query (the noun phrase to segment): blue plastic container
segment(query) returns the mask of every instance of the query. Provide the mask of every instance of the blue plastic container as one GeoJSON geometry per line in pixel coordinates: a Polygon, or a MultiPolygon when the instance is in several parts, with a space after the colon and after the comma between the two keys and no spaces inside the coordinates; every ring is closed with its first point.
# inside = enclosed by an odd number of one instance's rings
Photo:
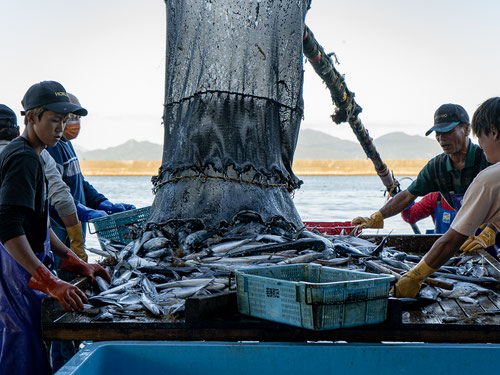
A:
{"type": "MultiPolygon", "coordinates": [[[[92,234],[97,233],[98,239],[105,239],[110,240],[124,244],[130,243],[133,239],[133,231],[131,227],[144,224],[148,217],[151,206],[147,206],[142,208],[121,212],[88,221],[93,224],[96,232],[89,231],[92,234]]],[[[105,250],[102,244],[100,244],[103,250],[105,250]]]]}
{"type": "Polygon", "coordinates": [[[379,323],[386,320],[390,284],[395,278],[391,275],[383,275],[339,269],[310,264],[291,265],[261,267],[236,270],[237,296],[239,311],[243,314],[300,327],[316,330],[323,330],[379,323]]]}
{"type": "Polygon", "coordinates": [[[214,375],[300,375],[311,373],[325,375],[381,375],[396,374],[413,375],[431,374],[476,375],[496,373],[500,367],[500,344],[381,344],[297,343],[236,343],[214,342],[143,342],[123,341],[121,342],[106,342],[90,344],[79,352],[62,368],[58,371],[56,375],[147,375],[151,374],[214,375]]]}

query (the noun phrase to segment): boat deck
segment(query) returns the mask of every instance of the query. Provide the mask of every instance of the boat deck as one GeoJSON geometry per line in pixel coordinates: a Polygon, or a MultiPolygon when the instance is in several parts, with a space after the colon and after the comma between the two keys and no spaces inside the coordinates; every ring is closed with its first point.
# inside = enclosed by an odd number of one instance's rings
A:
{"type": "MultiPolygon", "coordinates": [[[[97,341],[120,340],[238,341],[286,342],[319,341],[376,342],[500,343],[500,298],[494,294],[478,298],[476,303],[468,303],[455,299],[429,303],[422,299],[405,300],[389,298],[387,319],[385,323],[322,331],[314,331],[244,316],[238,313],[235,291],[217,295],[189,298],[186,302],[184,321],[173,321],[168,319],[140,320],[134,319],[111,322],[93,321],[91,317],[73,313],[66,313],[58,303],[51,299],[44,300],[42,306],[42,320],[43,338],[50,340],[90,340],[97,341]]],[[[393,236],[389,239],[388,244],[413,253],[424,253],[432,244],[438,236],[393,236]]],[[[500,280],[500,263],[485,253],[482,255],[497,279],[500,280]]],[[[82,286],[87,280],[79,279],[76,284],[82,286]]]]}

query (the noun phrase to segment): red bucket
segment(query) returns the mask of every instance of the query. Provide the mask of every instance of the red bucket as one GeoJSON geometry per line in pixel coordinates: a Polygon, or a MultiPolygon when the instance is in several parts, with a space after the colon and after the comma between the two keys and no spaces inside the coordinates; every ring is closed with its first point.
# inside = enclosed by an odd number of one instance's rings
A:
{"type": "MultiPolygon", "coordinates": [[[[307,229],[311,230],[315,229],[321,233],[329,235],[340,235],[344,230],[344,234],[349,235],[356,227],[351,224],[350,220],[345,222],[303,222],[307,229]]],[[[360,228],[354,234],[358,236],[361,232],[360,228]]]]}

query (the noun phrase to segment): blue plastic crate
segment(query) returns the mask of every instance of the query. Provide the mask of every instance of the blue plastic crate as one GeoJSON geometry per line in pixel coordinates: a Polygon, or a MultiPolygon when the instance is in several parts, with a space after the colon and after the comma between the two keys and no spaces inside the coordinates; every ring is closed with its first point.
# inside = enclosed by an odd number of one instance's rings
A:
{"type": "Polygon", "coordinates": [[[417,375],[425,374],[482,375],[493,375],[500,365],[500,344],[445,344],[395,343],[385,344],[375,343],[241,343],[219,342],[162,342],[116,341],[90,344],[81,350],[55,374],[60,375],[147,375],[151,374],[214,375],[301,375],[313,372],[323,375],[381,375],[394,374],[417,375]]]}
{"type": "Polygon", "coordinates": [[[144,224],[148,217],[151,206],[142,208],[126,211],[91,220],[88,222],[94,224],[95,232],[99,240],[103,238],[124,244],[130,243],[133,239],[133,227],[135,226],[144,224]]]}
{"type": "Polygon", "coordinates": [[[314,330],[323,330],[377,323],[382,322],[386,319],[389,289],[394,277],[390,275],[382,275],[338,269],[307,264],[300,264],[236,270],[238,308],[241,313],[260,318],[314,330]]]}

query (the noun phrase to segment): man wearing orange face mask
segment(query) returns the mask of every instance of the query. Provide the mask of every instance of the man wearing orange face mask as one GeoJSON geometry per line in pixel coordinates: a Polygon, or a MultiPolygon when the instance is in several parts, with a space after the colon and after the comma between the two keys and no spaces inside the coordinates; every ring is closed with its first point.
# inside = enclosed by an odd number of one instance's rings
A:
{"type": "MultiPolygon", "coordinates": [[[[48,147],[47,150],[55,161],[63,179],[69,187],[72,195],[75,201],[78,217],[82,224],[83,237],[85,238],[85,223],[92,219],[127,210],[136,209],[134,205],[121,203],[115,204],[111,203],[104,195],[100,193],[89,183],[85,179],[81,172],[79,162],[73,147],[70,141],[77,137],[80,131],[80,116],[72,115],[68,118],[62,139],[53,147],[48,147]]],[[[50,207],[50,215],[52,228],[58,237],[64,242],[68,242],[68,233],[54,207],[50,207]]],[[[78,99],[73,95],[68,93],[71,103],[79,105],[78,99]]]]}

